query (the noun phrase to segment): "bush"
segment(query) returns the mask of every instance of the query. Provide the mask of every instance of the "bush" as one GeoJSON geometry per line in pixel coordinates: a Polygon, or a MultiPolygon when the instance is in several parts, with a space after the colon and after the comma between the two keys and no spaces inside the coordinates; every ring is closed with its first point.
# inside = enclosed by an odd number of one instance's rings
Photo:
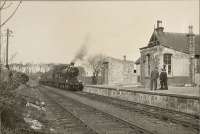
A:
{"type": "Polygon", "coordinates": [[[20,84],[26,84],[29,80],[29,79],[28,75],[24,74],[26,73],[16,72],[13,77],[12,79],[17,83],[20,84]]]}
{"type": "Polygon", "coordinates": [[[14,109],[14,108],[7,107],[6,109],[5,107],[1,114],[1,120],[4,127],[7,128],[15,129],[17,128],[26,127],[25,123],[22,117],[21,113],[19,113],[19,111],[14,109]]]}
{"type": "Polygon", "coordinates": [[[4,128],[6,128],[10,129],[10,128],[14,129],[19,127],[20,126],[26,127],[24,126],[26,126],[22,117],[24,117],[20,114],[22,114],[22,105],[18,104],[20,103],[22,98],[16,98],[15,93],[14,95],[14,90],[21,84],[23,84],[27,82],[28,80],[28,76],[24,74],[16,75],[16,76],[20,76],[18,79],[12,75],[5,81],[1,81],[0,84],[0,112],[1,114],[0,119],[2,123],[1,123],[4,128]]]}

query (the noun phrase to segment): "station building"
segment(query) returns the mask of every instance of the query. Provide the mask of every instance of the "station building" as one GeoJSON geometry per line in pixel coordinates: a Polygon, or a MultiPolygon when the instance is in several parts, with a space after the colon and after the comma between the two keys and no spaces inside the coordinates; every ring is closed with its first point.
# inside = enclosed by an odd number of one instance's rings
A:
{"type": "Polygon", "coordinates": [[[165,65],[168,76],[168,81],[169,85],[183,86],[188,85],[200,85],[200,36],[193,33],[193,27],[189,25],[189,32],[187,33],[180,33],[164,32],[164,27],[160,26],[162,25],[162,21],[157,21],[157,26],[154,30],[147,45],[147,46],[140,48],[141,57],[140,58],[138,62],[138,64],[140,67],[140,77],[141,83],[145,85],[145,86],[149,86],[150,76],[151,71],[156,67],[158,67],[160,71],[165,65]]]}

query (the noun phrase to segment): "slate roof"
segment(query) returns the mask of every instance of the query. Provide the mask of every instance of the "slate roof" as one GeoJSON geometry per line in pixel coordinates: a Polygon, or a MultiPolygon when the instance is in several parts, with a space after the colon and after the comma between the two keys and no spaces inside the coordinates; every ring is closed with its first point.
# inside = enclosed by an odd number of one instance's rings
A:
{"type": "Polygon", "coordinates": [[[135,62],[136,65],[139,65],[140,63],[141,57],[139,57],[135,62]]]}
{"type": "Polygon", "coordinates": [[[112,60],[120,62],[122,62],[125,63],[123,62],[130,63],[134,63],[134,61],[129,60],[125,60],[112,57],[108,56],[110,57],[106,57],[104,61],[105,62],[110,62],[108,61],[112,60]]]}
{"type": "MultiPolygon", "coordinates": [[[[160,45],[173,49],[177,51],[183,52],[185,53],[189,53],[188,42],[188,40],[187,33],[180,33],[164,32],[157,32],[155,31],[152,35],[150,42],[154,37],[157,41],[158,41],[160,45]]],[[[200,37],[199,35],[195,35],[195,53],[196,55],[200,55],[200,37]]],[[[142,49],[154,46],[150,44],[146,47],[140,49],[142,49]]]]}

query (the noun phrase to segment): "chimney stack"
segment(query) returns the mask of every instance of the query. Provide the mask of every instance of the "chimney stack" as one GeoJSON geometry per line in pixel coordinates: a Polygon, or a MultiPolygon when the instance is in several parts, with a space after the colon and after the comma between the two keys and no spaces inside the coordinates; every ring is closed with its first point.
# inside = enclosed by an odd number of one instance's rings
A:
{"type": "Polygon", "coordinates": [[[162,23],[162,21],[161,20],[157,20],[157,28],[161,27],[162,23]]]}
{"type": "Polygon", "coordinates": [[[193,26],[191,25],[189,25],[188,29],[189,27],[189,34],[193,34],[193,26]]]}
{"type": "Polygon", "coordinates": [[[195,55],[194,51],[195,53],[195,34],[193,32],[193,26],[191,25],[188,26],[189,30],[187,35],[188,39],[188,47],[190,55],[193,57],[195,55]]]}
{"type": "Polygon", "coordinates": [[[125,62],[126,60],[126,55],[123,56],[124,60],[125,62]]]}
{"type": "Polygon", "coordinates": [[[156,30],[158,33],[163,32],[164,28],[163,26],[162,28],[162,21],[161,20],[157,20],[157,25],[156,30]]]}
{"type": "Polygon", "coordinates": [[[188,47],[190,58],[190,69],[189,73],[190,77],[190,83],[193,84],[195,83],[195,70],[194,72],[195,68],[195,59],[194,61],[195,53],[195,34],[193,32],[193,26],[191,25],[189,25],[188,29],[189,27],[189,30],[187,35],[188,41],[188,47]]]}

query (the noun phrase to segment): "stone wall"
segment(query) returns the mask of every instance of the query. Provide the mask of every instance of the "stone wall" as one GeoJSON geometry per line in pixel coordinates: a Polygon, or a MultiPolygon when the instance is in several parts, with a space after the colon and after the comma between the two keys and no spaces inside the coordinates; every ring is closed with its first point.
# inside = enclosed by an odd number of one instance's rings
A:
{"type": "Polygon", "coordinates": [[[106,83],[111,84],[123,83],[123,65],[122,61],[118,60],[119,59],[109,58],[108,61],[108,82],[106,83]]]}
{"type": "Polygon", "coordinates": [[[134,91],[119,89],[103,87],[91,86],[87,86],[84,88],[84,92],[87,92],[100,95],[112,97],[124,100],[140,103],[142,104],[154,106],[166,109],[177,111],[193,115],[200,116],[200,101],[199,97],[191,96],[178,95],[170,94],[157,93],[153,92],[139,91],[134,91]]]}
{"type": "Polygon", "coordinates": [[[107,65],[105,69],[104,68],[104,73],[106,74],[103,74],[104,78],[108,78],[104,80],[104,84],[110,84],[108,85],[119,84],[129,84],[136,83],[137,81],[137,72],[134,72],[134,69],[136,69],[136,67],[133,61],[123,60],[113,58],[109,57],[106,59],[107,65]]]}

